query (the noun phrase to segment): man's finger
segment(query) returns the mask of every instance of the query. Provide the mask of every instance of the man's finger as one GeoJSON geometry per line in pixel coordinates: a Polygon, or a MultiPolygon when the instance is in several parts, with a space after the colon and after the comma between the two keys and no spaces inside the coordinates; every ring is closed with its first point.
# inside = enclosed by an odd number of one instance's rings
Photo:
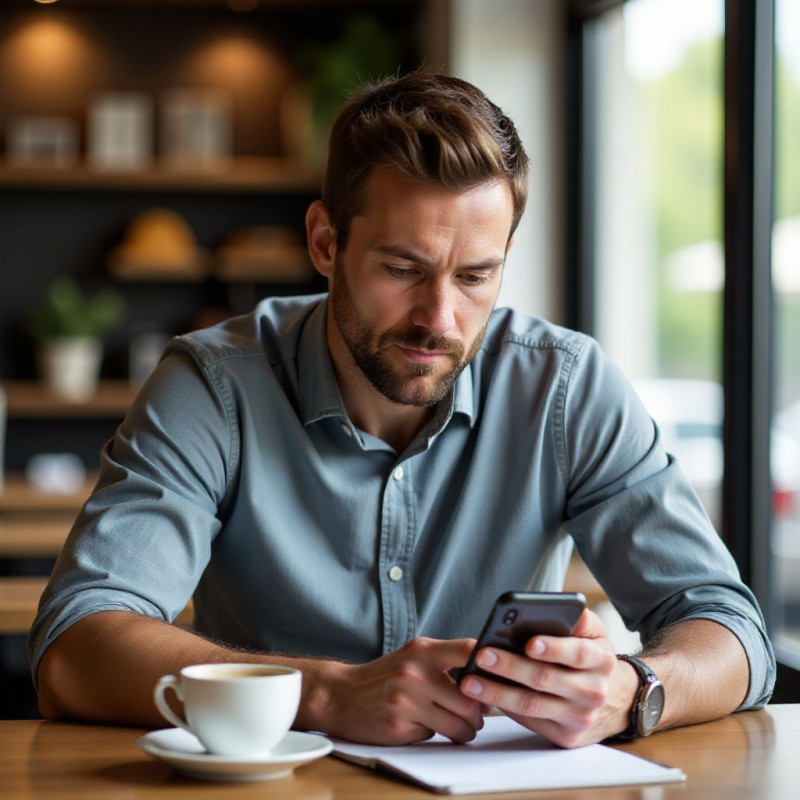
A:
{"type": "Polygon", "coordinates": [[[589,609],[584,609],[573,631],[572,635],[576,637],[588,638],[593,639],[606,637],[607,633],[604,625],[600,617],[594,612],[589,609]]]}

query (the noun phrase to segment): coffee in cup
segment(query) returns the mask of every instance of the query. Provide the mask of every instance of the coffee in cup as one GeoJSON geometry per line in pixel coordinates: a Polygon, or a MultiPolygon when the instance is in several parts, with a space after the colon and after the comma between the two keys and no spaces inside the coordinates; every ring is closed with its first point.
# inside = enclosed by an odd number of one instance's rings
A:
{"type": "Polygon", "coordinates": [[[266,756],[284,737],[291,727],[299,708],[302,680],[301,672],[281,665],[236,664],[201,664],[182,668],[178,676],[166,675],[160,678],[154,688],[154,701],[161,714],[170,722],[194,734],[212,755],[250,757],[266,756]],[[183,704],[185,720],[178,716],[166,702],[165,693],[170,687],[183,704]]]}

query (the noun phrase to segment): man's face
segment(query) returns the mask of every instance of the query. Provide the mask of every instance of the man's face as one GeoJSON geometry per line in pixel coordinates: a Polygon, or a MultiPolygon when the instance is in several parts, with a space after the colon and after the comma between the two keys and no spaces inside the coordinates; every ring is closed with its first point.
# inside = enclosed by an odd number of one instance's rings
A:
{"type": "Polygon", "coordinates": [[[335,362],[338,354],[349,360],[384,397],[399,405],[433,406],[450,392],[460,372],[474,357],[480,347],[499,290],[512,216],[512,192],[504,182],[487,183],[466,191],[455,192],[430,183],[413,180],[390,170],[375,170],[367,181],[364,214],[353,218],[346,250],[335,254],[330,296],[333,315],[341,342],[332,345],[335,362]]]}

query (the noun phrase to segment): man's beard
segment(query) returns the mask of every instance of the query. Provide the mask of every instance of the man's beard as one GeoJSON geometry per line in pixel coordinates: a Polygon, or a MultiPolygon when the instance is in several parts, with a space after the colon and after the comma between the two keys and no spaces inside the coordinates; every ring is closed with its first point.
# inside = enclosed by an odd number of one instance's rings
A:
{"type": "Polygon", "coordinates": [[[333,278],[331,303],[334,319],[354,362],[374,387],[389,400],[397,404],[432,407],[450,394],[459,375],[474,358],[481,346],[486,330],[486,325],[472,343],[468,352],[462,342],[431,335],[424,327],[414,326],[409,329],[394,328],[383,332],[375,342],[372,332],[357,307],[350,292],[340,259],[337,252],[333,278]],[[393,366],[387,353],[398,345],[406,348],[447,354],[453,365],[441,374],[429,389],[418,379],[433,375],[441,366],[437,364],[409,364],[404,368],[393,366]]]}

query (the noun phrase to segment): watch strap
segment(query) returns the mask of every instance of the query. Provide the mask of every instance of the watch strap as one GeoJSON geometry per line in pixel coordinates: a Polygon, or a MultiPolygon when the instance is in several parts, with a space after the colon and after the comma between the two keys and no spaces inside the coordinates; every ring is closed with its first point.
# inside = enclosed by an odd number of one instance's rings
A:
{"type": "Polygon", "coordinates": [[[634,668],[639,676],[641,685],[645,685],[654,682],[657,678],[654,672],[641,660],[631,655],[623,654],[618,654],[617,659],[630,663],[634,668]]]}
{"type": "Polygon", "coordinates": [[[640,683],[630,713],[629,726],[622,732],[611,738],[611,741],[629,741],[645,734],[639,728],[638,711],[650,685],[658,682],[656,674],[641,660],[631,655],[623,654],[618,654],[617,658],[630,664],[635,670],[639,678],[640,683]]]}

